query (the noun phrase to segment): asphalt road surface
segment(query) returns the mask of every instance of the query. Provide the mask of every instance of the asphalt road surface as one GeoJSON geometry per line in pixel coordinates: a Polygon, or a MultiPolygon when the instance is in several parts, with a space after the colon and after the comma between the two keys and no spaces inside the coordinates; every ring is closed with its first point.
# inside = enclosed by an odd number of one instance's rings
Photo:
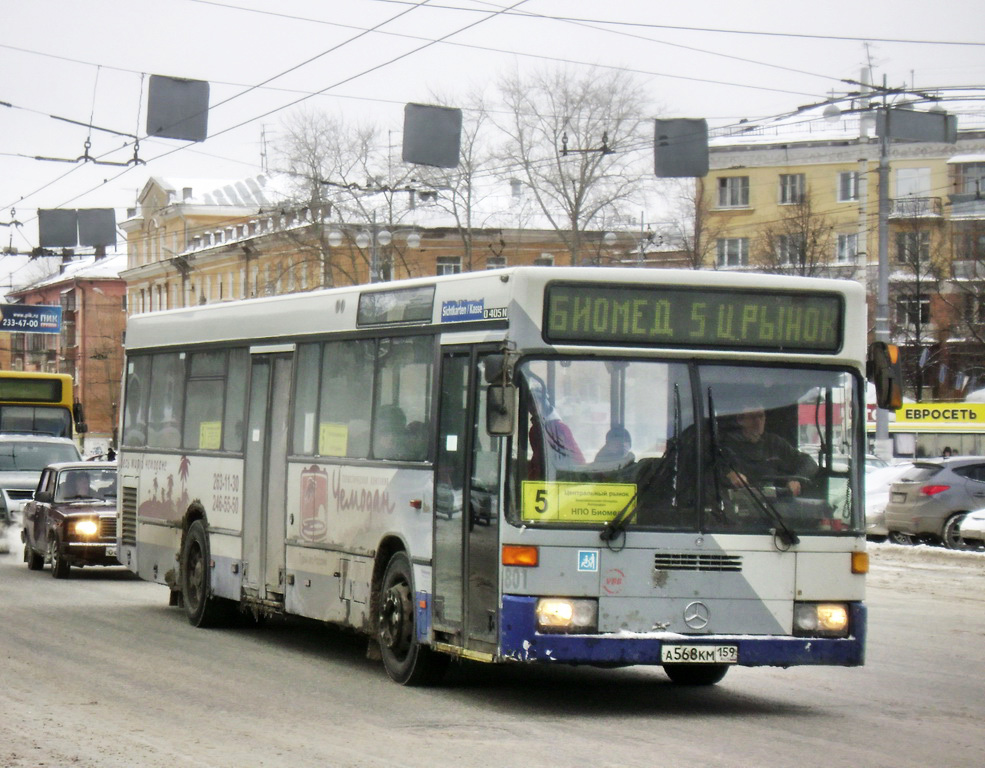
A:
{"type": "Polygon", "coordinates": [[[379,662],[367,660],[365,640],[315,623],[291,621],[240,629],[202,630],[192,628],[178,609],[167,607],[167,589],[139,581],[122,568],[74,570],[69,580],[52,580],[49,571],[28,572],[16,543],[11,554],[0,555],[0,767],[149,768],[291,766],[523,767],[556,766],[728,766],[975,767],[985,765],[985,555],[932,552],[927,548],[875,547],[869,586],[870,630],[867,665],[862,668],[735,669],[715,688],[686,689],[673,686],[659,668],[597,669],[456,666],[441,688],[411,690],[389,682],[379,662]]]}

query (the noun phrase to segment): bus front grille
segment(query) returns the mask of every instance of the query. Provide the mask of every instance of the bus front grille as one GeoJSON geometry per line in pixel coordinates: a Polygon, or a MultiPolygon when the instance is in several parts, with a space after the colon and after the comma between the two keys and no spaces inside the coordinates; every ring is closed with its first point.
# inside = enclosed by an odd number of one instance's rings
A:
{"type": "Polygon", "coordinates": [[[742,560],[741,556],[710,554],[657,553],[654,557],[654,569],[660,571],[691,571],[740,572],[742,568],[742,560]]]}

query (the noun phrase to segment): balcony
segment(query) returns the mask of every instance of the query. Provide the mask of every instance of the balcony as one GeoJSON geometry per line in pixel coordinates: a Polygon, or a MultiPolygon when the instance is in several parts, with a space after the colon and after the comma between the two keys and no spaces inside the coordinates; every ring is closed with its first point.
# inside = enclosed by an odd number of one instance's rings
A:
{"type": "Polygon", "coordinates": [[[942,197],[908,197],[891,199],[891,209],[889,215],[891,219],[943,219],[943,212],[942,197]]]}

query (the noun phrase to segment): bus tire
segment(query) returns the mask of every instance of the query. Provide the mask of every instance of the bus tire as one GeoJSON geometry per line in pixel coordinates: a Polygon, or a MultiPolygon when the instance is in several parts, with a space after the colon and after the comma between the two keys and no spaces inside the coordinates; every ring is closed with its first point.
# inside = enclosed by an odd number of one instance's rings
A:
{"type": "Polygon", "coordinates": [[[692,686],[704,686],[713,685],[721,681],[728,671],[730,665],[720,664],[684,664],[668,664],[663,667],[665,672],[674,684],[692,686]]]}
{"type": "Polygon", "coordinates": [[[202,520],[195,520],[189,528],[183,544],[181,556],[181,583],[182,601],[187,619],[194,627],[205,628],[221,626],[227,622],[232,613],[228,601],[212,596],[209,540],[205,524],[202,520]]]}
{"type": "Polygon", "coordinates": [[[377,637],[384,666],[389,677],[399,684],[411,686],[429,685],[438,683],[448,665],[449,657],[435,652],[417,642],[416,616],[412,570],[407,554],[398,550],[390,559],[383,577],[380,593],[377,626],[377,637]]]}
{"type": "Polygon", "coordinates": [[[49,541],[49,557],[51,565],[51,575],[56,579],[64,579],[69,578],[70,572],[70,564],[66,554],[61,552],[61,548],[57,537],[53,536],[49,541]]]}

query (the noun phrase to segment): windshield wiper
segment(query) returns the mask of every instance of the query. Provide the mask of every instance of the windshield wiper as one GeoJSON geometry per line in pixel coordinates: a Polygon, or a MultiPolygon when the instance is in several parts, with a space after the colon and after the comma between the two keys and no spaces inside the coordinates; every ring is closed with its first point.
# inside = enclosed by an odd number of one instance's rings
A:
{"type": "Polygon", "coordinates": [[[798,544],[800,540],[796,533],[787,525],[782,515],[764,494],[760,488],[750,485],[743,474],[739,472],[718,439],[717,416],[714,406],[712,391],[710,386],[708,392],[708,405],[710,424],[711,450],[716,487],[720,508],[724,513],[724,505],[721,493],[718,461],[721,461],[726,470],[734,474],[739,480],[740,485],[754,502],[753,506],[759,510],[769,521],[775,523],[777,528],[773,533],[788,547],[798,544]]]}
{"type": "MultiPolygon", "coordinates": [[[[639,499],[641,492],[649,489],[661,474],[660,470],[671,457],[666,454],[662,461],[649,463],[644,474],[637,478],[636,491],[633,496],[614,518],[606,523],[600,532],[600,539],[608,544],[625,532],[625,528],[635,509],[635,502],[639,499]]],[[[681,415],[681,410],[679,384],[674,384],[675,397],[674,428],[674,434],[668,453],[673,453],[671,484],[672,492],[671,504],[677,508],[677,481],[680,457],[681,415]]]]}

